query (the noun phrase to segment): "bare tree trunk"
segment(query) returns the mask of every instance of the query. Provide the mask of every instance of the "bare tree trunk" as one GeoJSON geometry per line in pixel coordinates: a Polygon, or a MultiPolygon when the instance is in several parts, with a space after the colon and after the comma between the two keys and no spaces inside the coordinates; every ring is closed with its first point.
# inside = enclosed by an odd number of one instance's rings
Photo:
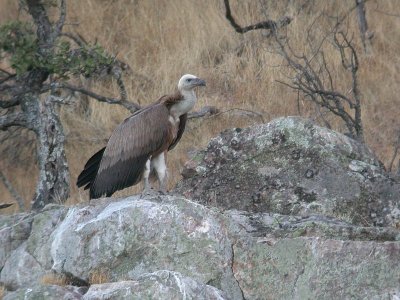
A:
{"type": "Polygon", "coordinates": [[[39,177],[35,195],[32,201],[32,209],[39,209],[50,203],[58,203],[63,202],[69,197],[69,172],[65,152],[65,137],[62,125],[56,111],[56,105],[51,99],[51,95],[46,98],[42,104],[38,94],[30,93],[24,97],[23,103],[21,103],[22,109],[31,121],[32,129],[35,133],[37,137],[37,149],[39,173],[39,177]]]}
{"type": "Polygon", "coordinates": [[[355,0],[357,8],[358,21],[360,33],[361,38],[365,54],[369,54],[371,50],[370,40],[370,38],[368,35],[368,25],[366,17],[365,6],[365,0],[355,0]]]}

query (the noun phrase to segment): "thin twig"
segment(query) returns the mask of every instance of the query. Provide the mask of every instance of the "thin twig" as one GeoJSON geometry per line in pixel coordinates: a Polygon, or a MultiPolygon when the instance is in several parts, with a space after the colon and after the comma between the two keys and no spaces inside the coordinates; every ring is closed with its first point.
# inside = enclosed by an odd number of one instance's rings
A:
{"type": "Polygon", "coordinates": [[[272,20],[263,21],[258,23],[243,27],[242,27],[237,23],[232,15],[229,0],[224,0],[225,10],[225,14],[226,18],[230,23],[235,30],[237,32],[242,34],[247,32],[249,31],[262,29],[275,30],[280,27],[282,27],[288,25],[292,21],[291,17],[286,16],[282,18],[277,22],[272,20]]]}
{"type": "Polygon", "coordinates": [[[20,104],[19,98],[13,98],[10,100],[0,100],[0,107],[5,109],[8,108],[16,106],[20,104]]]}
{"type": "Polygon", "coordinates": [[[397,138],[397,140],[394,146],[394,150],[391,160],[389,164],[388,171],[391,172],[392,172],[393,165],[396,158],[399,150],[400,148],[400,131],[397,138]]]}
{"type": "Polygon", "coordinates": [[[76,43],[78,46],[83,47],[87,45],[85,41],[78,35],[76,35],[72,33],[67,32],[64,32],[60,33],[60,36],[64,36],[67,37],[76,43]]]}
{"type": "Polygon", "coordinates": [[[400,14],[395,14],[389,13],[382,11],[381,11],[377,9],[373,10],[375,11],[382,14],[393,17],[400,18],[400,14]]]}
{"type": "Polygon", "coordinates": [[[15,203],[6,203],[4,204],[0,204],[0,209],[8,208],[9,207],[13,205],[15,203]]]}
{"type": "Polygon", "coordinates": [[[60,7],[60,15],[59,19],[56,24],[55,27],[54,32],[56,36],[59,36],[62,31],[62,29],[64,25],[66,17],[66,4],[65,0],[61,0],[60,7]]]}
{"type": "Polygon", "coordinates": [[[9,76],[15,75],[14,76],[16,75],[12,73],[11,73],[4,69],[0,68],[0,72],[2,72],[8,75],[9,76]]]}
{"type": "Polygon", "coordinates": [[[247,114],[254,115],[258,117],[259,117],[263,124],[264,122],[265,124],[265,120],[263,115],[262,114],[251,110],[239,108],[231,108],[212,115],[208,117],[216,117],[220,115],[228,113],[234,111],[241,111],[246,113],[247,114]]]}
{"type": "Polygon", "coordinates": [[[198,111],[189,113],[187,118],[190,119],[198,118],[206,116],[214,115],[220,112],[219,109],[214,106],[206,106],[204,107],[198,111]]]}
{"type": "Polygon", "coordinates": [[[0,117],[0,130],[4,130],[12,126],[19,126],[28,128],[32,128],[29,126],[31,126],[28,122],[24,113],[18,112],[14,112],[16,113],[9,113],[0,117]]]}
{"type": "MultiPolygon", "coordinates": [[[[11,183],[0,170],[0,179],[3,183],[4,185],[13,197],[17,202],[19,207],[19,210],[22,211],[24,210],[24,201],[23,199],[14,188],[11,183]]],[[[0,207],[0,208],[4,208],[2,207],[0,207]]],[[[10,206],[9,204],[8,206],[10,206]]]]}

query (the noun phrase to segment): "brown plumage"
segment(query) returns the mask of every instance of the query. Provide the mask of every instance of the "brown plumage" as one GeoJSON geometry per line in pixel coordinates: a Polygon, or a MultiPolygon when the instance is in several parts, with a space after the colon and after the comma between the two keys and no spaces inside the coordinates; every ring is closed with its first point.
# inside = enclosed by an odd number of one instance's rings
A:
{"type": "MultiPolygon", "coordinates": [[[[204,81],[192,75],[184,75],[179,83],[184,79],[190,78],[198,80],[185,89],[178,85],[179,91],[175,94],[163,96],[153,104],[138,111],[121,123],[113,132],[106,146],[91,157],[86,164],[77,181],[77,185],[86,189],[90,189],[90,198],[97,198],[104,195],[110,196],[116,191],[137,184],[141,179],[145,170],[150,166],[150,160],[157,159],[156,169],[162,190],[165,183],[165,169],[162,165],[165,161],[164,153],[174,148],[181,138],[185,128],[188,110],[192,108],[196,99],[192,89],[196,86],[205,85],[204,81]]],[[[148,176],[149,171],[145,175],[145,186],[147,190],[148,176]]]]}

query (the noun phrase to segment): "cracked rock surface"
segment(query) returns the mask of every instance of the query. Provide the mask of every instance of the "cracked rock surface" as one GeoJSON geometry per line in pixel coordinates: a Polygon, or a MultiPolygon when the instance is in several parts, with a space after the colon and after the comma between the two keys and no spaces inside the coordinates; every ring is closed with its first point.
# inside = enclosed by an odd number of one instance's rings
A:
{"type": "Polygon", "coordinates": [[[267,124],[263,124],[242,129],[238,128],[226,130],[210,141],[207,148],[199,152],[186,164],[182,174],[184,178],[174,191],[201,203],[225,209],[235,209],[253,212],[272,212],[287,215],[302,215],[321,214],[341,219],[362,226],[400,226],[400,184],[389,175],[370,149],[346,136],[334,131],[316,125],[309,120],[298,117],[288,117],[274,120],[267,124]]]}
{"type": "Polygon", "coordinates": [[[299,118],[278,119],[270,124],[239,130],[226,131],[210,142],[210,146],[187,165],[185,178],[177,189],[188,196],[174,195],[99,199],[69,207],[51,204],[37,214],[21,214],[13,216],[0,216],[0,283],[6,289],[4,299],[268,299],[398,299],[400,295],[400,233],[395,212],[399,205],[396,181],[388,176],[368,149],[341,135],[317,127],[299,118]],[[269,187],[258,203],[247,197],[252,189],[256,190],[261,181],[269,187]],[[333,168],[337,168],[336,176],[348,176],[333,183],[337,192],[329,187],[323,188],[333,168]],[[50,280],[51,276],[63,276],[64,281],[50,280]],[[216,180],[213,186],[208,185],[208,176],[216,180]],[[244,177],[242,181],[237,178],[239,170],[244,177]],[[289,161],[285,168],[284,159],[289,161]]]}
{"type": "MultiPolygon", "coordinates": [[[[379,298],[385,295],[399,295],[400,263],[400,234],[396,228],[370,227],[361,227],[328,217],[317,215],[308,217],[283,215],[268,213],[251,213],[237,210],[219,211],[177,196],[166,196],[142,198],[134,196],[122,199],[105,199],[68,208],[56,207],[41,214],[53,213],[54,218],[46,217],[47,222],[33,222],[42,226],[33,226],[31,236],[44,236],[44,244],[24,242],[10,255],[1,273],[1,279],[9,291],[6,299],[18,299],[23,291],[36,295],[37,289],[45,289],[41,283],[41,276],[51,271],[78,279],[82,286],[87,284],[93,274],[101,274],[107,283],[91,285],[87,293],[74,293],[75,299],[113,299],[113,295],[141,295],[145,298],[149,290],[154,296],[167,292],[165,299],[194,299],[196,294],[203,293],[204,299],[261,299],[268,294],[273,299],[322,299],[345,298],[350,295],[379,298]],[[48,226],[54,219],[60,220],[53,226],[48,226]],[[43,257],[48,257],[49,266],[43,257]]],[[[48,299],[52,299],[52,293],[71,293],[71,287],[64,291],[47,285],[48,299]]],[[[44,218],[39,213],[34,220],[44,218]]]]}

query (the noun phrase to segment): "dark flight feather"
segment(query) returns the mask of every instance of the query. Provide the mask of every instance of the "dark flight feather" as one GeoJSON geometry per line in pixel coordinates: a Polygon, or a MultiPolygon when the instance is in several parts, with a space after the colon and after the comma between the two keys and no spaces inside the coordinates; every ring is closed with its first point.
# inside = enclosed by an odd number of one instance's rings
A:
{"type": "Polygon", "coordinates": [[[80,187],[85,186],[84,188],[85,190],[89,188],[91,183],[95,179],[105,148],[106,147],[104,147],[93,155],[87,162],[84,167],[84,169],[80,174],[78,177],[77,182],[77,186],[80,187]]]}

